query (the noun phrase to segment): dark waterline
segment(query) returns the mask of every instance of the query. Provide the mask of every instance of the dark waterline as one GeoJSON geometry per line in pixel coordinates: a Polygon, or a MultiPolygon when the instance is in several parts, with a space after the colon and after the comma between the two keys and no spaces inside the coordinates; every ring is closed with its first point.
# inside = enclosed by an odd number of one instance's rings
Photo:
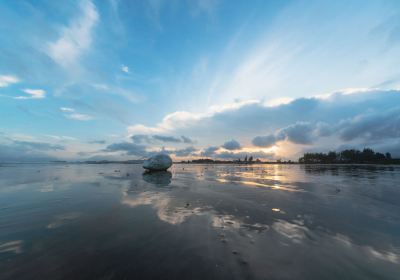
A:
{"type": "Polygon", "coordinates": [[[170,172],[145,173],[139,164],[81,165],[50,164],[46,165],[8,165],[0,166],[0,279],[400,279],[400,166],[361,165],[357,166],[325,165],[174,165],[170,172]]]}

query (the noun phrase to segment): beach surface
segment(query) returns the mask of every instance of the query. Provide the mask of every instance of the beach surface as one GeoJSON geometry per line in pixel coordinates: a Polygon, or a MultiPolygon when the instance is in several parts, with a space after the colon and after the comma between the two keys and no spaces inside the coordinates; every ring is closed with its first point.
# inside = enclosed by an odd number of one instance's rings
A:
{"type": "Polygon", "coordinates": [[[1,164],[0,169],[0,279],[266,279],[399,279],[400,271],[400,166],[366,165],[216,165],[176,164],[167,172],[145,173],[141,166],[136,164],[1,164]]]}

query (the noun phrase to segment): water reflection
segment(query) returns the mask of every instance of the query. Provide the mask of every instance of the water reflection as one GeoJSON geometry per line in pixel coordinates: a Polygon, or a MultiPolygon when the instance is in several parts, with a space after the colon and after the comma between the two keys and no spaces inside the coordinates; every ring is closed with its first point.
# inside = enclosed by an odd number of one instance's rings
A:
{"type": "Polygon", "coordinates": [[[70,223],[74,221],[80,217],[81,215],[81,213],[73,212],[69,213],[68,213],[56,216],[53,220],[53,221],[48,224],[47,227],[47,228],[52,229],[60,227],[70,223]]]}
{"type": "Polygon", "coordinates": [[[170,172],[143,173],[141,165],[70,165],[72,166],[0,167],[0,279],[23,279],[34,271],[49,279],[120,279],[136,277],[143,278],[162,278],[166,276],[189,279],[394,279],[400,272],[400,190],[397,185],[400,180],[400,167],[359,168],[338,166],[255,165],[251,167],[230,165],[175,165],[170,172]],[[52,263],[51,268],[45,267],[42,263],[52,263]],[[87,271],[88,263],[94,270],[87,271]]]}
{"type": "Polygon", "coordinates": [[[301,243],[306,236],[306,235],[309,231],[307,227],[305,227],[303,222],[301,221],[296,223],[292,222],[293,223],[283,220],[280,219],[278,220],[272,224],[272,228],[277,232],[283,236],[291,240],[292,242],[297,243],[301,243]]]}
{"type": "Polygon", "coordinates": [[[136,207],[146,205],[150,205],[156,210],[158,218],[162,221],[173,225],[177,225],[182,223],[188,218],[195,215],[202,215],[203,211],[200,207],[189,207],[182,202],[174,201],[174,198],[167,193],[149,191],[145,191],[140,193],[136,195],[128,195],[123,197],[122,204],[132,207],[136,207]]]}
{"type": "Polygon", "coordinates": [[[172,173],[169,171],[155,171],[151,172],[147,171],[142,174],[142,176],[143,180],[151,184],[153,184],[157,186],[168,186],[171,182],[172,177],[172,173]]]}
{"type": "Polygon", "coordinates": [[[22,253],[22,249],[23,241],[21,240],[12,240],[14,241],[10,241],[0,244],[0,253],[11,253],[18,254],[22,253]]]}
{"type": "MultiPolygon", "coordinates": [[[[360,251],[361,252],[367,257],[379,260],[381,260],[393,263],[398,264],[400,263],[400,254],[393,251],[388,250],[384,250],[378,251],[378,249],[368,245],[358,245],[346,235],[338,234],[337,235],[333,237],[333,238],[344,246],[351,249],[360,251]]],[[[397,250],[393,248],[392,248],[391,250],[397,250]]]]}
{"type": "Polygon", "coordinates": [[[258,182],[252,181],[250,181],[240,180],[240,177],[236,177],[235,179],[215,179],[219,182],[226,183],[237,183],[245,185],[259,187],[263,187],[272,189],[277,190],[281,190],[293,192],[301,192],[305,190],[299,189],[295,188],[297,187],[291,186],[285,186],[277,184],[271,185],[266,184],[258,182]]]}
{"type": "Polygon", "coordinates": [[[375,178],[377,174],[384,172],[392,172],[395,170],[393,166],[378,165],[366,164],[351,164],[347,165],[331,164],[332,165],[326,164],[305,164],[300,166],[301,170],[302,169],[307,173],[318,175],[323,175],[330,172],[330,175],[339,176],[339,175],[350,176],[350,177],[355,176],[359,177],[360,176],[367,176],[375,178]]]}

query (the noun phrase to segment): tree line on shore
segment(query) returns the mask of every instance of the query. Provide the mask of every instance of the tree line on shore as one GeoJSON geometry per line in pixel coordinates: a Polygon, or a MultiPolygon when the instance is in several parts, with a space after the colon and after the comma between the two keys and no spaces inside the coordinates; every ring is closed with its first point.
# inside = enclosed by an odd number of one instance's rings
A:
{"type": "Polygon", "coordinates": [[[349,149],[339,152],[331,151],[327,153],[304,153],[303,157],[299,158],[299,163],[399,163],[399,159],[392,159],[391,153],[385,153],[385,154],[377,152],[369,148],[366,148],[361,151],[354,149],[349,149]]]}
{"type": "Polygon", "coordinates": [[[192,163],[215,164],[252,164],[256,163],[269,164],[297,164],[295,163],[304,164],[369,164],[400,164],[400,159],[393,159],[391,154],[388,152],[384,154],[373,150],[369,148],[366,148],[361,151],[356,149],[348,149],[340,152],[330,151],[327,153],[306,153],[298,159],[298,162],[289,160],[285,161],[279,159],[275,161],[262,161],[259,159],[254,159],[253,156],[247,156],[243,159],[231,160],[222,160],[206,158],[194,159],[193,160],[181,161],[181,163],[192,163]]]}
{"type": "Polygon", "coordinates": [[[258,159],[254,159],[253,156],[250,155],[248,158],[247,154],[244,159],[239,158],[236,160],[218,160],[206,158],[199,159],[195,159],[191,161],[183,161],[180,163],[239,163],[248,164],[257,163],[261,163],[261,160],[257,158],[258,159]]]}

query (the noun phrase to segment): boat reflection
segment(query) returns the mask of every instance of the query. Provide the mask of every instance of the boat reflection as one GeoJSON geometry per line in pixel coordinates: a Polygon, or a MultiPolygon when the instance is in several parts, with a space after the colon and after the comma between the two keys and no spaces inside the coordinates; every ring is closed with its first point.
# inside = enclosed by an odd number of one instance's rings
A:
{"type": "Polygon", "coordinates": [[[168,186],[171,182],[172,177],[172,173],[169,171],[161,171],[149,172],[147,171],[142,174],[142,179],[146,182],[160,187],[161,186],[168,186]]]}

